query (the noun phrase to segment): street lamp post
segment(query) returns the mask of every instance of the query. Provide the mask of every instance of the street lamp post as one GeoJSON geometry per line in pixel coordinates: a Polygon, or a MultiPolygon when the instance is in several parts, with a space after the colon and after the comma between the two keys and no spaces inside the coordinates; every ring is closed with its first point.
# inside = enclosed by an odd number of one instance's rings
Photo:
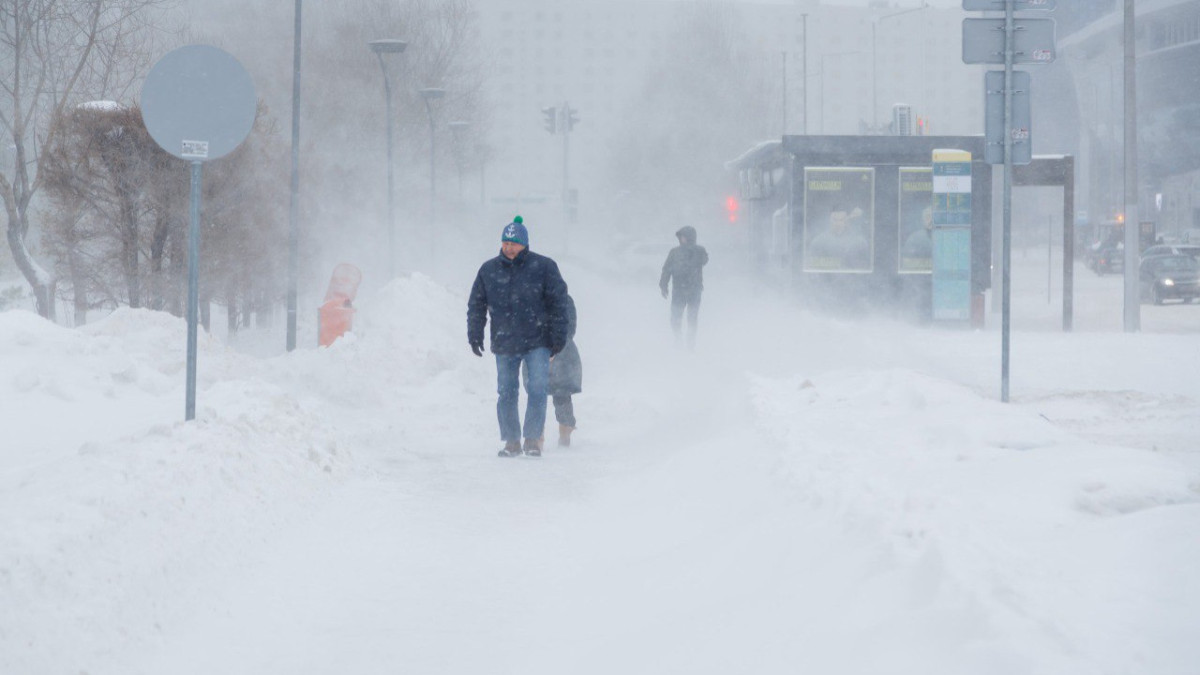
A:
{"type": "Polygon", "coordinates": [[[392,39],[371,40],[368,44],[379,60],[385,88],[386,108],[387,142],[387,206],[388,228],[388,263],[389,279],[394,278],[396,273],[395,258],[394,188],[393,154],[393,117],[392,94],[387,70],[383,55],[387,53],[402,53],[408,44],[404,41],[392,39]]]}
{"type": "Polygon", "coordinates": [[[802,122],[802,134],[807,135],[808,124],[807,83],[808,82],[807,75],[807,13],[802,13],[802,59],[801,63],[802,79],[802,109],[803,113],[802,122]]]}
{"type": "Polygon", "coordinates": [[[301,56],[302,0],[295,0],[294,15],[293,82],[290,191],[289,208],[289,253],[288,257],[286,307],[287,314],[285,346],[287,351],[294,351],[296,344],[298,301],[298,250],[299,246],[298,223],[299,177],[299,144],[300,132],[299,119],[301,84],[301,56]]]}
{"type": "Polygon", "coordinates": [[[470,126],[470,122],[462,120],[456,120],[448,123],[455,144],[454,151],[455,162],[458,174],[459,199],[461,202],[463,187],[463,169],[461,140],[461,136],[470,126]]]}
{"type": "Polygon", "coordinates": [[[879,130],[877,97],[878,93],[877,78],[877,61],[876,38],[877,26],[880,21],[905,14],[923,10],[929,7],[928,1],[923,0],[919,7],[910,8],[887,14],[872,17],[871,23],[872,29],[871,49],[872,67],[872,131],[877,134],[879,130]]]}
{"type": "Polygon", "coordinates": [[[445,97],[446,91],[440,88],[430,87],[417,90],[424,101],[429,122],[430,135],[430,219],[431,233],[435,231],[436,211],[436,178],[435,161],[436,151],[435,122],[431,101],[445,97]]]}

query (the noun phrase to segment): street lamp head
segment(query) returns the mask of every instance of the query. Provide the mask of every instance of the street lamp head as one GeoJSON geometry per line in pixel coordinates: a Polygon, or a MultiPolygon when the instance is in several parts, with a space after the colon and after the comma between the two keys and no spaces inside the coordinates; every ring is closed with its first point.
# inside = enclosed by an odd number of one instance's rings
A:
{"type": "Polygon", "coordinates": [[[382,39],[378,40],[373,40],[368,43],[372,51],[378,54],[391,53],[403,53],[407,45],[406,41],[394,39],[382,39]]]}
{"type": "Polygon", "coordinates": [[[418,92],[424,99],[438,99],[444,97],[446,92],[445,89],[439,88],[423,88],[418,90],[418,92]]]}

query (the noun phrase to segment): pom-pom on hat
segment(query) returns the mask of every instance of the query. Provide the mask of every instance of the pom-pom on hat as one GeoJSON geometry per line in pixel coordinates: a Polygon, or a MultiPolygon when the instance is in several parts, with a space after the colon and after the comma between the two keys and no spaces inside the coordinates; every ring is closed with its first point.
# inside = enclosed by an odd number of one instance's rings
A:
{"type": "Polygon", "coordinates": [[[513,242],[528,247],[529,241],[527,228],[524,226],[522,217],[518,215],[502,230],[501,242],[513,242]]]}

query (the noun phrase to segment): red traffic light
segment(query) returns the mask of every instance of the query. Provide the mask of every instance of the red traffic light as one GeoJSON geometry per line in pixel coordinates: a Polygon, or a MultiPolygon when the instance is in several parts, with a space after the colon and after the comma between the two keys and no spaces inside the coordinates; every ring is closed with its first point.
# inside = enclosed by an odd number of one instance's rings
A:
{"type": "Polygon", "coordinates": [[[739,204],[737,200],[733,195],[726,198],[726,206],[729,222],[733,223],[737,222],[737,213],[739,208],[739,204]]]}

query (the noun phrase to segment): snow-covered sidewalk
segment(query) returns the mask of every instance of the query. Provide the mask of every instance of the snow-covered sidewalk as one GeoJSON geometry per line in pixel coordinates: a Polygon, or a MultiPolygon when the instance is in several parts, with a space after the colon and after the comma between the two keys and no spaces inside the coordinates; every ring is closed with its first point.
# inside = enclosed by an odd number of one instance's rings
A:
{"type": "Polygon", "coordinates": [[[397,280],[360,304],[360,331],[332,347],[255,360],[208,341],[202,352],[199,420],[182,425],[182,322],[150,312],[123,311],[79,332],[57,328],[24,313],[0,313],[0,389],[15,443],[0,453],[0,672],[27,673],[731,673],[1185,673],[1200,657],[1188,630],[1200,623],[1200,435],[1200,358],[1189,335],[1020,333],[1014,343],[1014,403],[996,403],[998,347],[995,332],[946,332],[878,321],[846,322],[795,311],[768,294],[729,283],[707,291],[698,352],[678,352],[670,345],[665,304],[654,294],[579,268],[567,276],[578,305],[585,376],[576,446],[533,461],[495,458],[494,365],[464,347],[464,295],[420,276],[397,280]]]}

